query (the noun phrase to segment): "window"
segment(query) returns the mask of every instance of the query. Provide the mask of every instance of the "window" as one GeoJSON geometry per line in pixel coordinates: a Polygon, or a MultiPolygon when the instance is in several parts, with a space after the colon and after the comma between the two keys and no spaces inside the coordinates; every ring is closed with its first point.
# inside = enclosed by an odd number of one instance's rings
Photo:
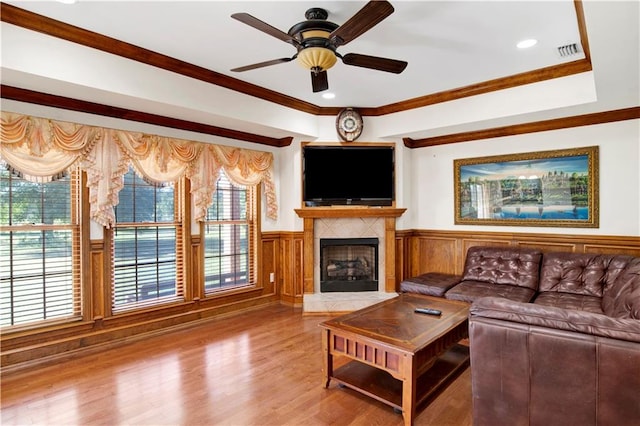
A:
{"type": "Polygon", "coordinates": [[[46,322],[82,319],[80,267],[79,184],[79,171],[75,170],[56,180],[44,183],[31,182],[16,176],[3,166],[0,170],[0,327],[35,325],[46,322]]]}
{"type": "Polygon", "coordinates": [[[113,270],[112,305],[114,313],[122,310],[179,300],[183,299],[183,261],[181,209],[178,201],[181,199],[181,184],[161,186],[147,183],[131,169],[124,177],[124,185],[119,194],[119,203],[115,209],[116,223],[113,230],[113,270]]]}
{"type": "Polygon", "coordinates": [[[240,187],[231,183],[225,174],[221,171],[212,206],[208,209],[204,227],[204,270],[205,294],[211,294],[218,291],[250,285],[255,282],[255,250],[257,235],[257,204],[256,195],[257,191],[255,187],[240,187]]]}

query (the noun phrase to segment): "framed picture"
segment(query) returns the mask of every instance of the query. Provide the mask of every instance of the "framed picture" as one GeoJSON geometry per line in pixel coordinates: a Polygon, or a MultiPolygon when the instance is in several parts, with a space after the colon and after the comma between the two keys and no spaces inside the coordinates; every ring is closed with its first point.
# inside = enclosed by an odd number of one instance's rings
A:
{"type": "Polygon", "coordinates": [[[598,146],[578,148],[454,160],[455,214],[455,224],[486,225],[576,227],[599,227],[598,158],[598,146]]]}

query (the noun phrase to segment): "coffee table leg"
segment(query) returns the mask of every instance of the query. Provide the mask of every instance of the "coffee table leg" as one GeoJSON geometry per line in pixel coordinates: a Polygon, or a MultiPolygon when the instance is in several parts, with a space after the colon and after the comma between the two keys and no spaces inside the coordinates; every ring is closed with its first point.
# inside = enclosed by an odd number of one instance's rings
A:
{"type": "Polygon", "coordinates": [[[328,389],[331,378],[333,374],[333,357],[331,354],[329,342],[330,334],[330,330],[323,330],[322,336],[323,358],[324,387],[328,389]]]}
{"type": "Polygon", "coordinates": [[[402,390],[402,405],[404,422],[405,426],[412,426],[414,417],[415,417],[416,405],[415,403],[417,390],[417,369],[414,363],[414,357],[407,355],[404,361],[404,370],[405,368],[402,390]]]}

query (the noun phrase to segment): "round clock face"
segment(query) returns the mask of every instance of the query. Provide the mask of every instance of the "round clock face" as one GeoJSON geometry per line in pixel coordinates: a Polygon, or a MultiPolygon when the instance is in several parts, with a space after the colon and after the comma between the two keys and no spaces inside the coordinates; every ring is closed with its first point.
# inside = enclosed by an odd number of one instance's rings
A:
{"type": "Polygon", "coordinates": [[[342,129],[346,132],[350,132],[354,131],[357,127],[357,123],[353,117],[346,117],[341,124],[342,125],[342,129]]]}
{"type": "Polygon", "coordinates": [[[339,135],[344,141],[351,142],[358,138],[362,132],[363,124],[362,118],[358,112],[351,108],[344,108],[338,115],[336,121],[336,128],[339,135]]]}

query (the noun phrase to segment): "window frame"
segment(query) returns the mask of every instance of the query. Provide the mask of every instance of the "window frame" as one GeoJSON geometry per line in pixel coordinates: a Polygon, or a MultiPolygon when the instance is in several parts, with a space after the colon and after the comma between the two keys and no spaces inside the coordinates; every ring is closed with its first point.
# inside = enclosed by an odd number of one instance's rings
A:
{"type": "MultiPolygon", "coordinates": [[[[173,221],[131,221],[115,222],[108,232],[108,244],[109,274],[110,282],[108,287],[107,310],[112,316],[150,308],[158,308],[171,304],[184,302],[186,297],[185,256],[185,228],[184,219],[185,178],[181,177],[177,181],[164,184],[156,184],[148,182],[131,167],[127,173],[134,173],[137,179],[143,180],[149,185],[158,188],[169,185],[173,187],[173,221]],[[147,298],[126,303],[116,304],[116,262],[115,258],[116,234],[118,230],[154,229],[158,230],[164,228],[173,228],[175,232],[175,294],[171,295],[147,298]]],[[[136,286],[136,297],[140,296],[136,286]]]]}
{"type": "MultiPolygon", "coordinates": [[[[3,332],[12,332],[24,330],[38,329],[82,321],[86,318],[87,312],[83,260],[85,238],[82,217],[84,206],[84,193],[82,189],[85,181],[84,174],[79,167],[73,167],[64,172],[64,177],[68,177],[69,193],[69,223],[25,223],[0,225],[0,232],[16,232],[20,233],[70,231],[70,266],[66,274],[70,275],[71,283],[71,299],[66,302],[70,304],[71,314],[64,316],[55,316],[47,319],[46,305],[47,307],[46,295],[42,295],[42,309],[40,313],[44,318],[38,320],[18,323],[14,323],[13,318],[15,314],[11,312],[12,324],[0,327],[3,332]]],[[[54,178],[47,182],[32,182],[17,175],[5,162],[0,165],[9,173],[9,182],[13,179],[44,185],[59,181],[54,178]]],[[[44,265],[47,257],[46,246],[43,242],[42,255],[39,259],[44,265]]],[[[46,266],[43,266],[43,287],[47,281],[46,266]]],[[[15,278],[12,274],[9,279],[12,289],[15,278]]],[[[10,195],[8,204],[10,209],[13,195],[10,195]]],[[[42,200],[44,192],[40,190],[39,195],[42,200]]],[[[13,255],[10,262],[13,264],[13,255]]],[[[9,251],[14,251],[11,246],[9,251]]],[[[35,306],[31,302],[30,307],[35,306]]]]}
{"type": "MultiPolygon", "coordinates": [[[[207,214],[201,223],[202,259],[202,266],[201,285],[204,298],[220,296],[233,292],[241,292],[258,288],[259,282],[258,278],[259,262],[258,250],[260,229],[261,184],[255,185],[237,185],[222,169],[216,184],[216,188],[212,196],[212,204],[207,210],[207,214]],[[207,258],[206,251],[207,237],[206,226],[211,225],[243,225],[247,225],[247,253],[248,259],[247,282],[238,284],[224,285],[223,286],[207,289],[207,258]],[[234,217],[230,219],[208,219],[209,212],[218,199],[217,195],[219,190],[218,185],[223,175],[229,182],[230,187],[240,188],[246,192],[245,219],[234,217]]],[[[231,208],[235,210],[236,205],[231,208]]]]}

